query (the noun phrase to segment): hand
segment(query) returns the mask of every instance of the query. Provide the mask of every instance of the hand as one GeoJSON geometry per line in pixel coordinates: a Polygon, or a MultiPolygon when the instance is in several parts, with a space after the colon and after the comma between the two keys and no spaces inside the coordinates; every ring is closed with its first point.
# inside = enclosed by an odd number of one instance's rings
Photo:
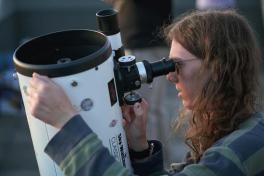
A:
{"type": "Polygon", "coordinates": [[[30,113],[35,117],[59,129],[63,127],[65,123],[69,120],[75,115],[77,114],[77,110],[73,107],[70,101],[62,88],[50,79],[48,77],[39,75],[40,74],[33,73],[33,76],[29,83],[29,86],[27,90],[28,94],[27,101],[28,99],[29,109],[30,113]]]}
{"type": "Polygon", "coordinates": [[[147,149],[148,147],[147,139],[146,134],[147,119],[148,113],[148,104],[143,98],[141,103],[135,103],[133,106],[129,105],[122,106],[122,110],[124,118],[124,126],[126,133],[128,141],[129,147],[135,151],[141,151],[147,149]]]}

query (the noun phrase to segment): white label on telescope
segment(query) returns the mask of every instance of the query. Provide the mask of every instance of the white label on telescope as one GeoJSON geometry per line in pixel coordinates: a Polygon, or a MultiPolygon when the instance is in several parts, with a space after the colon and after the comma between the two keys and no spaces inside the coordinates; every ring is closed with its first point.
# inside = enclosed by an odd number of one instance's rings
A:
{"type": "Polygon", "coordinates": [[[110,139],[109,140],[109,144],[112,155],[114,156],[116,160],[120,161],[125,168],[126,166],[126,157],[128,156],[125,150],[124,149],[122,137],[122,135],[120,132],[118,135],[113,137],[110,139]]]}

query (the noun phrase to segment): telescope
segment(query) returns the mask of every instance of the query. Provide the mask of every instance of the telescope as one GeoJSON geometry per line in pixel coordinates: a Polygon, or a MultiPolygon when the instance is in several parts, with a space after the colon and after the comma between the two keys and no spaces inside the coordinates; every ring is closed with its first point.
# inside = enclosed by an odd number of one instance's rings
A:
{"type": "Polygon", "coordinates": [[[141,97],[134,91],[140,88],[142,84],[152,82],[154,78],[175,71],[175,64],[172,60],[166,59],[151,63],[146,60],[137,63],[135,56],[125,55],[117,19],[118,12],[112,9],[108,9],[97,12],[96,16],[98,25],[98,31],[83,29],[78,29],[55,32],[34,38],[23,44],[16,49],[13,56],[17,76],[25,108],[28,123],[39,170],[41,176],[61,176],[64,174],[57,165],[44,152],[44,148],[52,138],[59,130],[33,117],[29,112],[27,101],[27,88],[34,72],[50,77],[52,80],[62,87],[72,103],[84,120],[108,149],[111,155],[125,167],[133,171],[131,167],[126,137],[122,124],[122,115],[120,106],[125,104],[132,105],[137,102],[141,102],[141,97]]]}
{"type": "Polygon", "coordinates": [[[100,11],[96,14],[99,30],[103,33],[108,36],[108,38],[111,42],[113,48],[115,65],[114,70],[117,87],[119,102],[120,105],[123,105],[124,102],[129,105],[133,104],[138,101],[142,101],[139,95],[132,91],[140,88],[142,83],[151,83],[155,77],[168,74],[170,72],[175,71],[175,65],[172,60],[164,59],[153,63],[149,63],[146,59],[141,62],[136,62],[135,56],[124,56],[124,49],[122,45],[120,34],[120,30],[118,26],[117,15],[117,11],[110,9],[108,10],[104,10],[100,11]],[[126,92],[131,92],[125,96],[124,96],[126,92]]]}

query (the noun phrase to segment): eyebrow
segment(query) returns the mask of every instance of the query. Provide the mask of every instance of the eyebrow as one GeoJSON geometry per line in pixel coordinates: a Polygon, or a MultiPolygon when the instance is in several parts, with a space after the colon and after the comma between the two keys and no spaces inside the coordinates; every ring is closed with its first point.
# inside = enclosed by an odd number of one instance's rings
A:
{"type": "Polygon", "coordinates": [[[179,57],[168,57],[168,59],[172,59],[175,63],[179,63],[193,60],[196,60],[198,58],[194,58],[186,59],[185,60],[179,57]]]}
{"type": "Polygon", "coordinates": [[[168,57],[169,59],[178,60],[184,60],[182,58],[178,57],[168,57]]]}
{"type": "Polygon", "coordinates": [[[183,59],[178,57],[168,57],[166,58],[172,60],[176,63],[180,63],[179,62],[183,61],[183,59]]]}

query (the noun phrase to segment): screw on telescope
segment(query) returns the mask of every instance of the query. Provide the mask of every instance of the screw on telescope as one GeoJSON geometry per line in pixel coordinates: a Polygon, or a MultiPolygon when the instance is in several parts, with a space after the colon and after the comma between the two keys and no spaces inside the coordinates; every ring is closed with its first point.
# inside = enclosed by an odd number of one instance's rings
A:
{"type": "Polygon", "coordinates": [[[133,83],[137,86],[140,86],[141,84],[142,83],[138,80],[137,80],[133,83]]]}
{"type": "Polygon", "coordinates": [[[135,56],[129,55],[125,56],[123,56],[118,59],[119,65],[122,67],[127,67],[132,66],[136,63],[136,59],[135,56]]]}
{"type": "Polygon", "coordinates": [[[57,60],[57,64],[60,64],[67,63],[71,62],[71,58],[61,58],[57,60]]]}
{"type": "Polygon", "coordinates": [[[80,106],[83,111],[88,111],[92,109],[93,105],[94,105],[92,100],[89,98],[87,98],[83,100],[82,101],[80,106]]]}
{"type": "Polygon", "coordinates": [[[74,81],[72,81],[71,85],[73,86],[71,87],[76,87],[78,84],[78,82],[74,81]]]}

